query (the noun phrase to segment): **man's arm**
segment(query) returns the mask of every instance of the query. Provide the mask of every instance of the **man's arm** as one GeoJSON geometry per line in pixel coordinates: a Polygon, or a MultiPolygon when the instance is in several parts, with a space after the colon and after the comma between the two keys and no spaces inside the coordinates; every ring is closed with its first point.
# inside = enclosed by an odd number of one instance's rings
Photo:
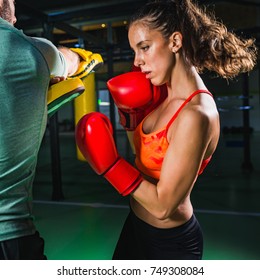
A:
{"type": "Polygon", "coordinates": [[[81,59],[81,57],[75,52],[74,52],[68,48],[63,46],[59,46],[58,49],[63,55],[67,64],[67,67],[68,71],[67,76],[71,76],[78,70],[81,59]]]}

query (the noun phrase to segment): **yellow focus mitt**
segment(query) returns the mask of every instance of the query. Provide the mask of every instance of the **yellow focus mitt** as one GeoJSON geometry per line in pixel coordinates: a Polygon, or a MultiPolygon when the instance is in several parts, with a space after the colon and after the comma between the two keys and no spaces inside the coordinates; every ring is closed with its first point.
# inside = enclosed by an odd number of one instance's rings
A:
{"type": "Polygon", "coordinates": [[[76,72],[65,80],[52,85],[49,88],[47,97],[48,115],[51,116],[64,105],[77,97],[85,91],[85,87],[81,79],[82,78],[87,76],[91,72],[97,69],[103,65],[103,60],[100,54],[90,52],[80,48],[71,48],[71,50],[79,55],[82,59],[76,72]]]}
{"type": "Polygon", "coordinates": [[[81,78],[86,76],[92,71],[97,70],[102,64],[103,66],[103,60],[101,55],[97,53],[93,53],[89,51],[79,48],[71,48],[69,49],[76,53],[80,56],[82,60],[79,65],[78,70],[72,76],[68,77],[68,79],[76,77],[81,78]]]}
{"type": "Polygon", "coordinates": [[[77,78],[72,78],[74,79],[65,80],[52,85],[49,88],[47,96],[47,104],[48,116],[52,116],[59,108],[77,97],[85,91],[85,88],[83,83],[81,79],[77,78]]]}

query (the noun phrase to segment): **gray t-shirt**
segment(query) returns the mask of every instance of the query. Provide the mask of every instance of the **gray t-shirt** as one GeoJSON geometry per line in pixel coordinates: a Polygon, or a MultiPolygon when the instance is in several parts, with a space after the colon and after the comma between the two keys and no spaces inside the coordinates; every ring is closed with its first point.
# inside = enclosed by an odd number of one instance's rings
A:
{"type": "Polygon", "coordinates": [[[32,206],[32,188],[40,145],[46,128],[47,118],[47,93],[51,75],[62,76],[67,73],[67,68],[65,60],[63,56],[51,42],[45,39],[33,38],[27,36],[4,20],[0,18],[0,94],[0,241],[19,237],[35,233],[35,228],[33,223],[32,206]]]}

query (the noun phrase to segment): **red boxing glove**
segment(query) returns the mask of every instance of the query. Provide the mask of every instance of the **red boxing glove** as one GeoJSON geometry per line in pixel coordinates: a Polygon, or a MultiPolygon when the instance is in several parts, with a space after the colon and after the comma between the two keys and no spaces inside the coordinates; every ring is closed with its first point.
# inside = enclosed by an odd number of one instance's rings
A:
{"type": "Polygon", "coordinates": [[[131,72],[119,75],[109,80],[107,83],[108,88],[113,98],[115,103],[118,108],[120,119],[120,123],[125,129],[130,131],[134,130],[144,117],[159,105],[166,98],[167,94],[167,89],[166,85],[158,86],[153,86],[150,81],[146,78],[144,73],[137,71],[139,72],[131,72]]]}
{"type": "Polygon", "coordinates": [[[139,171],[122,158],[119,155],[116,148],[113,137],[113,129],[109,119],[103,114],[98,112],[94,112],[85,115],[81,118],[76,127],[76,142],[80,150],[90,165],[97,174],[102,175],[110,182],[121,195],[125,196],[129,194],[139,186],[143,179],[139,171]]]}

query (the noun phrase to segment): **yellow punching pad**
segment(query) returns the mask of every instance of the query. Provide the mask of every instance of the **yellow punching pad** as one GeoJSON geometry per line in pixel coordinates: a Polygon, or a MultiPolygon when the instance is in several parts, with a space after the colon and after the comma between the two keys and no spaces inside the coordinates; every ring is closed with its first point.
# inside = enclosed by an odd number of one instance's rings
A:
{"type": "MultiPolygon", "coordinates": [[[[97,102],[95,84],[95,72],[91,72],[88,76],[82,78],[83,83],[85,87],[85,91],[77,98],[74,101],[75,126],[78,122],[85,114],[96,111],[97,107],[97,102]]],[[[81,153],[77,146],[76,145],[77,153],[77,158],[82,161],[86,161],[84,157],[81,153]]]]}
{"type": "Polygon", "coordinates": [[[49,88],[47,96],[47,100],[48,116],[51,116],[63,106],[84,92],[85,89],[84,84],[81,79],[77,78],[72,78],[74,79],[65,80],[55,84],[51,85],[49,88]]]}
{"type": "MultiPolygon", "coordinates": [[[[65,104],[71,101],[77,97],[84,92],[84,84],[88,84],[89,82],[84,80],[89,74],[96,70],[103,65],[103,60],[101,55],[97,53],[93,53],[90,51],[78,48],[71,48],[72,51],[76,53],[81,57],[81,61],[77,70],[73,75],[69,77],[64,81],[54,84],[50,86],[47,97],[48,112],[48,116],[51,116],[57,111],[65,104]]],[[[91,84],[92,79],[90,79],[90,84],[91,84]]],[[[91,88],[92,85],[88,85],[91,88]]]]}
{"type": "Polygon", "coordinates": [[[97,53],[93,53],[90,51],[85,50],[80,48],[71,48],[69,49],[76,53],[82,58],[80,59],[82,59],[76,72],[70,77],[67,78],[73,78],[77,77],[78,78],[82,78],[86,76],[93,71],[96,71],[99,67],[103,65],[103,59],[101,55],[97,53]]]}

